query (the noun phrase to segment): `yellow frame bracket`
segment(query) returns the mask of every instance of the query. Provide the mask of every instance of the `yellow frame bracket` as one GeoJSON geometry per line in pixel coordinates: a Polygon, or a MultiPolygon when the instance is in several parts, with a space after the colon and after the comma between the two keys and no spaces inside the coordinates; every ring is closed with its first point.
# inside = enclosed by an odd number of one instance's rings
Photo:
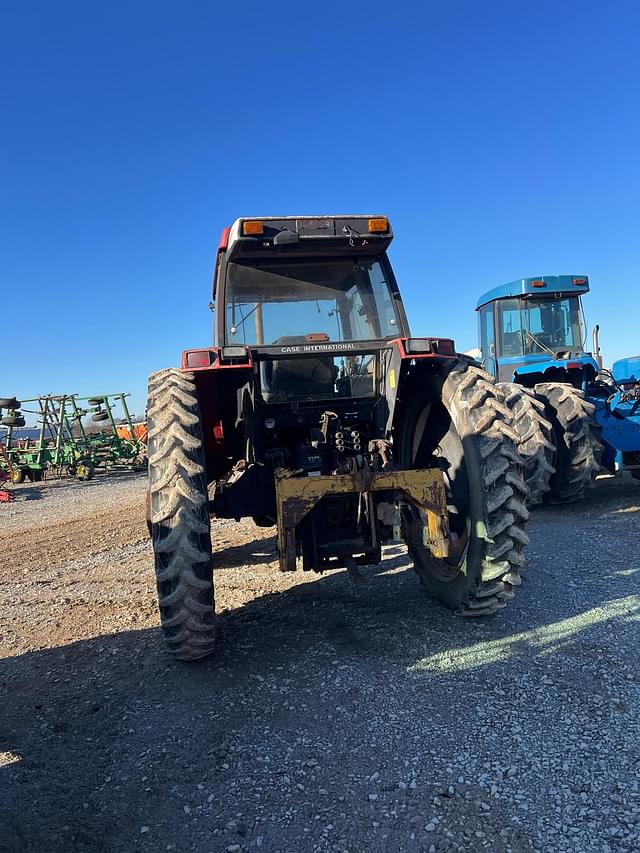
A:
{"type": "Polygon", "coordinates": [[[363,469],[351,474],[312,476],[289,476],[276,473],[276,496],[279,558],[281,571],[292,571],[296,569],[296,528],[302,520],[322,498],[328,495],[354,494],[381,491],[394,491],[427,515],[425,542],[434,557],[443,558],[449,554],[449,534],[447,516],[447,503],[443,475],[439,469],[424,469],[374,472],[367,469],[363,469]]]}

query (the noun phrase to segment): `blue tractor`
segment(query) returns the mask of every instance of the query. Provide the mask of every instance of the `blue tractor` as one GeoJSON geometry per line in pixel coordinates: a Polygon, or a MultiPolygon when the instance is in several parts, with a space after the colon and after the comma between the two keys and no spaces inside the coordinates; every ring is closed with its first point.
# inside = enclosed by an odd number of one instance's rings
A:
{"type": "Polygon", "coordinates": [[[610,371],[602,368],[597,337],[598,327],[594,329],[594,354],[586,351],[586,327],[580,297],[589,291],[588,276],[562,275],[521,279],[490,290],[478,300],[479,336],[483,367],[501,383],[518,430],[521,454],[524,458],[531,503],[566,503],[580,498],[599,472],[612,474],[619,470],[628,470],[635,479],[640,479],[640,356],[616,361],[610,371]]]}

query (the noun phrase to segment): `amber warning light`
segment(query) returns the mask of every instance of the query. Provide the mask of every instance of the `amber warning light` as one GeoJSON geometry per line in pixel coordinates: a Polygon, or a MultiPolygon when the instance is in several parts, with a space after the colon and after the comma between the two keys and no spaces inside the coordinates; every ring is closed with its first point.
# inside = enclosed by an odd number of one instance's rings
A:
{"type": "Polygon", "coordinates": [[[263,223],[260,221],[244,221],[243,224],[243,235],[247,236],[251,235],[254,236],[258,236],[263,234],[263,223]]]}
{"type": "Polygon", "coordinates": [[[372,218],[368,220],[368,229],[369,233],[385,233],[389,230],[388,221],[386,217],[380,217],[378,218],[372,218]]]}

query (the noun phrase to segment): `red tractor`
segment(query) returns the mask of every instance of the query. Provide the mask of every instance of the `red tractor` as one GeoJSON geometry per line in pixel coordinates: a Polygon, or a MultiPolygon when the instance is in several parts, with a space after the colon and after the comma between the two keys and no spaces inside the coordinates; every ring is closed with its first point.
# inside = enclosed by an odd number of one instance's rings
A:
{"type": "Polygon", "coordinates": [[[489,616],[505,605],[521,582],[528,513],[525,487],[510,411],[492,377],[466,356],[457,354],[450,338],[411,337],[402,299],[386,252],[394,235],[385,216],[243,217],[223,232],[216,259],[213,288],[215,336],[213,345],[185,350],[181,367],[159,371],[150,377],[148,407],[150,481],[148,515],[154,550],[161,621],[168,648],[178,659],[193,660],[212,653],[216,631],[210,518],[252,518],[260,526],[276,525],[280,570],[317,571],[344,567],[356,576],[359,565],[379,563],[383,544],[403,539],[425,590],[448,607],[469,616],[489,616]]]}

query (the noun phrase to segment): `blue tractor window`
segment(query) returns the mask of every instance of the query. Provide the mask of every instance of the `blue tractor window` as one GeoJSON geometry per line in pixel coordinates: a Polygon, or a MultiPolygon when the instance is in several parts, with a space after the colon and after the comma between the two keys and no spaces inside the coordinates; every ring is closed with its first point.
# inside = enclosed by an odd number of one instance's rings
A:
{"type": "Polygon", "coordinates": [[[495,338],[493,308],[493,303],[489,303],[481,308],[479,313],[480,333],[480,346],[483,358],[485,360],[495,356],[495,338]]]}
{"type": "Polygon", "coordinates": [[[501,300],[498,304],[499,312],[500,356],[515,356],[547,353],[554,354],[573,349],[583,350],[583,338],[579,297],[571,295],[559,298],[525,297],[501,300]]]}
{"type": "Polygon", "coordinates": [[[500,351],[501,355],[508,356],[515,356],[523,354],[523,343],[521,319],[520,299],[508,299],[500,302],[499,307],[500,351]]]}

